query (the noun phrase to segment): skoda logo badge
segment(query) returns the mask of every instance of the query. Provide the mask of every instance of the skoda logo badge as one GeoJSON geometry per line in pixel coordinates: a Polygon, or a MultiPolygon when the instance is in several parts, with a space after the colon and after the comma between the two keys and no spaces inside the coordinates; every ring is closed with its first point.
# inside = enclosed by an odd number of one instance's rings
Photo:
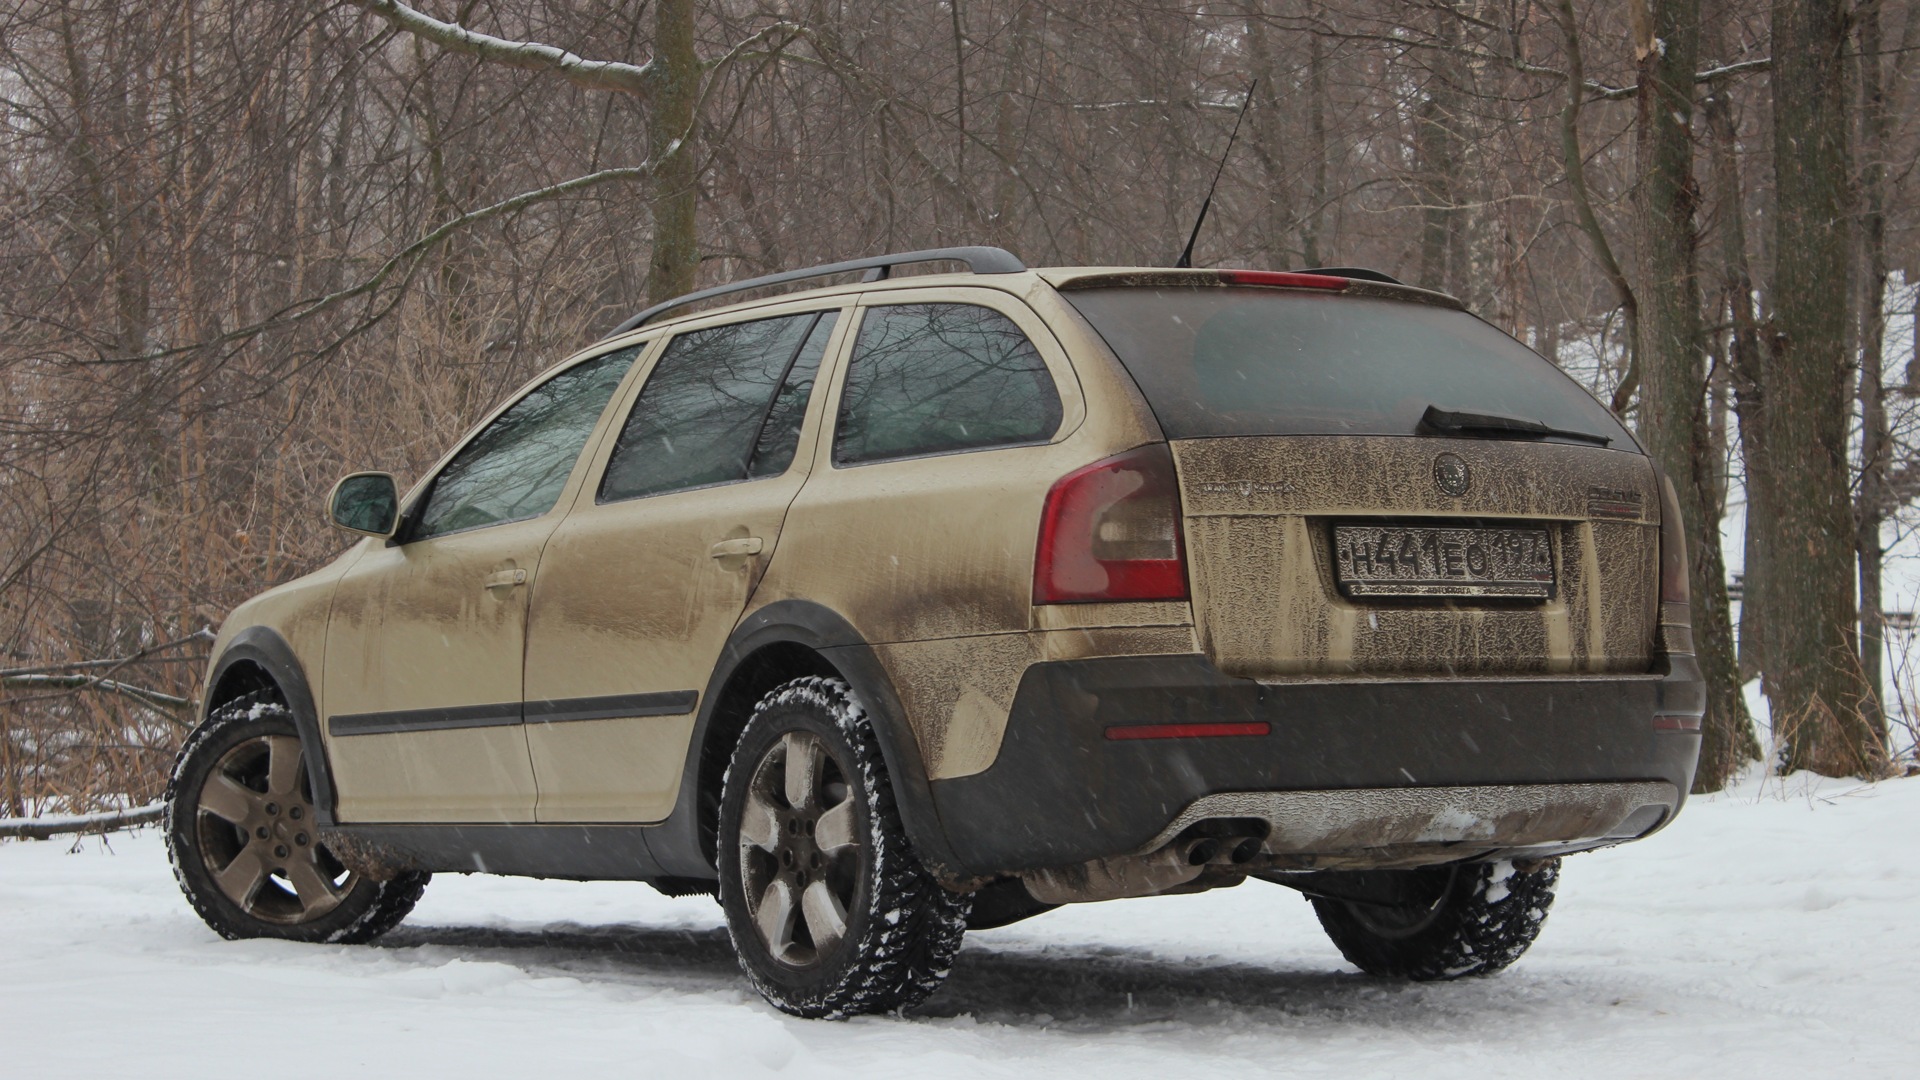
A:
{"type": "Polygon", "coordinates": [[[1460,497],[1467,494],[1471,486],[1471,478],[1467,463],[1460,457],[1450,452],[1439,454],[1433,461],[1433,477],[1437,487],[1446,495],[1460,497]]]}

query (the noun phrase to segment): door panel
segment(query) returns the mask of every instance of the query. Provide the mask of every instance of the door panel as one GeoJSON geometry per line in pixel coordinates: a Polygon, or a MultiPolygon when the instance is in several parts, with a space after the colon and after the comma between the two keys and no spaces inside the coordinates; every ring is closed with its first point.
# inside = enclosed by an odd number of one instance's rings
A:
{"type": "Polygon", "coordinates": [[[535,786],[520,718],[521,662],[527,604],[526,584],[486,586],[492,575],[532,568],[555,522],[543,517],[391,547],[374,546],[341,578],[330,623],[324,694],[342,821],[532,821],[535,786]]]}
{"type": "Polygon", "coordinates": [[[526,660],[527,740],[540,793],[537,817],[542,821],[657,821],[666,818],[677,795],[700,693],[774,549],[787,508],[805,480],[819,410],[811,390],[821,362],[835,347],[838,311],[807,312],[685,330],[665,347],[607,452],[601,479],[588,486],[548,546],[532,601],[526,660]]]}
{"type": "Polygon", "coordinates": [[[643,346],[632,346],[576,363],[533,387],[490,420],[449,459],[409,511],[397,544],[371,544],[340,580],[330,618],[323,673],[326,730],[343,822],[532,821],[537,793],[522,722],[522,675],[528,600],[544,547],[584,473],[583,450],[604,423],[610,399],[643,346]]]}

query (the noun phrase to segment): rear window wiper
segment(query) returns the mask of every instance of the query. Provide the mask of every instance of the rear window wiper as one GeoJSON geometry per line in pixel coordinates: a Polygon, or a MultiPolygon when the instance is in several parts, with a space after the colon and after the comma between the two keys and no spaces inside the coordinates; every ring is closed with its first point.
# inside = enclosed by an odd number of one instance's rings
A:
{"type": "Polygon", "coordinates": [[[1458,435],[1559,437],[1608,446],[1613,441],[1610,437],[1593,433],[1557,428],[1533,420],[1489,414],[1450,411],[1429,405],[1422,415],[1416,430],[1441,434],[1458,435]]]}

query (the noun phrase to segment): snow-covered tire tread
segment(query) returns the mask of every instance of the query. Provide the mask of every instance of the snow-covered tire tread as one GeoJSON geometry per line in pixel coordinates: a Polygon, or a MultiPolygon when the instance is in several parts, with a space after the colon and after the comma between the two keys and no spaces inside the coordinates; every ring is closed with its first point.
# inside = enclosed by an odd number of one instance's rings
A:
{"type": "Polygon", "coordinates": [[[760,699],[742,734],[722,784],[722,816],[718,852],[721,899],[733,943],[750,984],[776,1008],[806,1018],[841,1019],[856,1015],[895,1012],[920,1004],[943,983],[963,940],[972,895],[945,890],[918,860],[900,821],[886,764],[866,712],[847,683],[834,678],[804,677],[779,685],[760,699]],[[839,978],[823,988],[803,994],[768,979],[751,959],[766,951],[743,915],[746,910],[733,837],[740,792],[758,762],[743,759],[740,749],[754,745],[769,726],[795,711],[830,723],[849,751],[864,797],[872,859],[864,911],[857,931],[841,945],[839,978]]]}
{"type": "Polygon", "coordinates": [[[1555,895],[1560,859],[1549,859],[1530,871],[1519,870],[1509,860],[1459,866],[1432,920],[1413,932],[1387,937],[1366,926],[1352,902],[1315,897],[1312,905],[1325,931],[1347,960],[1371,975],[1420,981],[1439,981],[1497,973],[1519,960],[1539,935],[1555,895]]]}

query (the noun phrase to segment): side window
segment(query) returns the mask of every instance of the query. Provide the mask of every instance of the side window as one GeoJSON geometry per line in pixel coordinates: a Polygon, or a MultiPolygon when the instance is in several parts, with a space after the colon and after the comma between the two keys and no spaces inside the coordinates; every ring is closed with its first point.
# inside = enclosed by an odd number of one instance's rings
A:
{"type": "Polygon", "coordinates": [[[688,332],[675,337],[651,372],[617,440],[597,497],[602,503],[783,473],[793,460],[807,400],[838,312],[823,312],[743,322],[688,332]]]}
{"type": "Polygon", "coordinates": [[[841,396],[834,448],[836,465],[1045,441],[1062,422],[1062,405],[1053,380],[1036,349],[1018,327],[1002,314],[978,305],[942,303],[873,307],[865,312],[841,396]]]}
{"type": "Polygon", "coordinates": [[[553,508],[586,441],[617,386],[643,347],[632,346],[580,363],[560,373],[524,396],[465,446],[435,479],[408,537],[409,541],[539,516],[553,508]]]}

